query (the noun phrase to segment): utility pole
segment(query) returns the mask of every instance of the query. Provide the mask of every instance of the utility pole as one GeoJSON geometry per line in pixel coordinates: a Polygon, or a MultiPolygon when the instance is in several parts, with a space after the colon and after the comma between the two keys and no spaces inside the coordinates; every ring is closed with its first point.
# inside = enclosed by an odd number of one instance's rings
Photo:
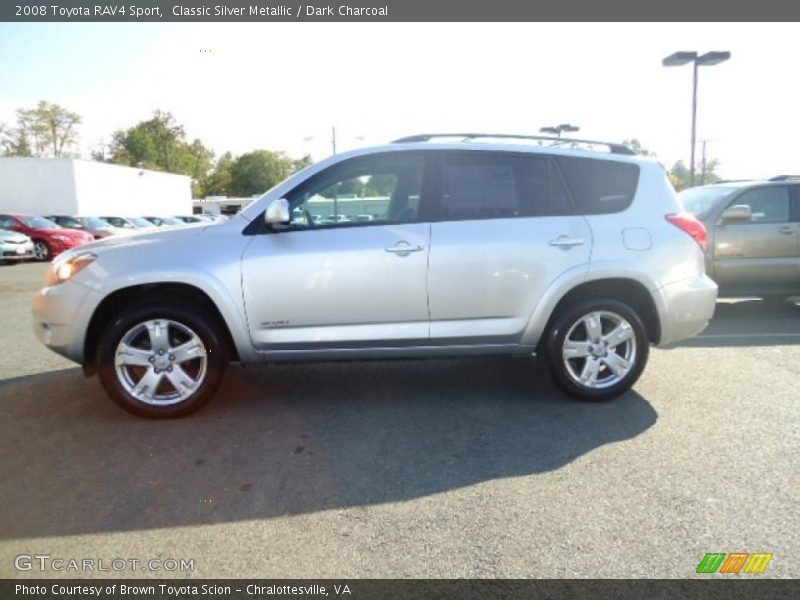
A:
{"type": "Polygon", "coordinates": [[[332,154],[335,155],[336,153],[336,128],[334,125],[332,128],[332,140],[331,138],[332,146],[332,154]]]}

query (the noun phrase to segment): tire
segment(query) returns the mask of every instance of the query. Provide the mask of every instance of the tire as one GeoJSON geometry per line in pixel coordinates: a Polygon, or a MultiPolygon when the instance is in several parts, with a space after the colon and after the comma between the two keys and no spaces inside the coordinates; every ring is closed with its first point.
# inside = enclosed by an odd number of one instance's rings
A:
{"type": "Polygon", "coordinates": [[[104,389],[119,406],[138,416],[150,418],[171,418],[185,416],[200,409],[212,398],[220,383],[228,361],[228,354],[217,318],[192,306],[158,302],[148,302],[134,305],[126,309],[107,326],[99,342],[96,360],[98,376],[104,389]]]}
{"type": "Polygon", "coordinates": [[[52,259],[52,251],[49,244],[45,241],[41,240],[34,240],[34,252],[35,260],[40,261],[48,261],[52,259]]]}
{"type": "Polygon", "coordinates": [[[628,391],[641,375],[649,356],[649,343],[645,329],[639,316],[631,307],[620,301],[609,299],[598,299],[577,302],[560,311],[554,318],[546,336],[545,355],[550,372],[555,381],[568,395],[582,400],[601,401],[612,399],[628,391]],[[611,331],[616,331],[616,335],[610,337],[611,331]]]}

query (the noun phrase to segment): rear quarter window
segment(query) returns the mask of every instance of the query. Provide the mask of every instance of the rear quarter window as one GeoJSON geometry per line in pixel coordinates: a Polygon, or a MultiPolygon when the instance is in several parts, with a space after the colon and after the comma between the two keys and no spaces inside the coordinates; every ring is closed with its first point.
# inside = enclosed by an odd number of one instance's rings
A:
{"type": "Polygon", "coordinates": [[[630,206],[635,195],[639,177],[639,166],[631,163],[590,158],[558,156],[556,160],[564,175],[567,186],[573,198],[577,211],[582,214],[609,214],[624,211],[630,206]]]}

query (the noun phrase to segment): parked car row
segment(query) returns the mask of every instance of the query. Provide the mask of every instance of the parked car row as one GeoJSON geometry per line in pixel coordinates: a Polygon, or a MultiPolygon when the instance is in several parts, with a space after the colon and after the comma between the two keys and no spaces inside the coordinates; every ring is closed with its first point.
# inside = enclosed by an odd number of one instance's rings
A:
{"type": "Polygon", "coordinates": [[[19,214],[0,214],[0,257],[4,264],[14,263],[26,260],[50,260],[64,251],[81,245],[113,236],[128,235],[166,228],[193,225],[210,224],[216,221],[216,217],[209,215],[199,215],[168,217],[129,217],[111,216],[95,217],[60,215],[39,216],[19,214]]]}

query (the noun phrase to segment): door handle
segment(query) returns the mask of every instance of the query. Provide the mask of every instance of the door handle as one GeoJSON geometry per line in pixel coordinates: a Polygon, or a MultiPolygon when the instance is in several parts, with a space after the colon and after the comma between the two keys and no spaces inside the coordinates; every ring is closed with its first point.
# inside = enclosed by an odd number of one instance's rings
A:
{"type": "Polygon", "coordinates": [[[552,246],[559,247],[565,250],[567,250],[575,246],[579,246],[584,244],[584,240],[580,238],[572,238],[566,235],[561,235],[556,238],[547,242],[552,246]]]}
{"type": "Polygon", "coordinates": [[[422,251],[423,247],[419,245],[412,245],[405,241],[400,241],[395,244],[385,248],[385,251],[396,254],[402,256],[408,255],[409,253],[414,252],[422,251]]]}

